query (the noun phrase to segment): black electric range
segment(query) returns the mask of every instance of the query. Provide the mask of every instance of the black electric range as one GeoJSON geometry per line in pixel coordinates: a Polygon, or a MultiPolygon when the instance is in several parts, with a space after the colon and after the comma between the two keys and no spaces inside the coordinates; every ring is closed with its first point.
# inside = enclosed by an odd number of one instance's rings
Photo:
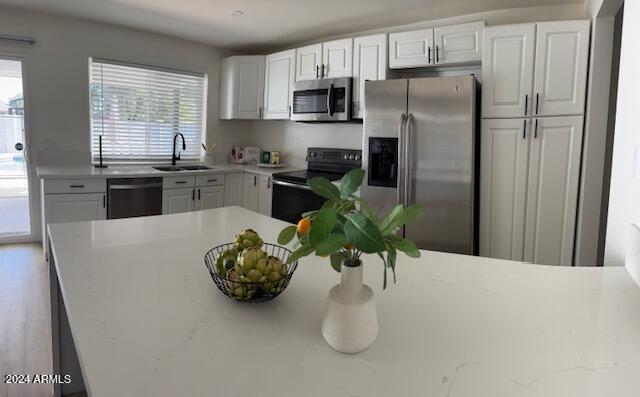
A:
{"type": "Polygon", "coordinates": [[[355,168],[361,168],[362,150],[326,148],[308,148],[306,157],[308,169],[277,173],[273,173],[273,186],[272,217],[293,223],[297,223],[303,213],[320,208],[325,199],[313,193],[307,184],[307,180],[316,177],[324,177],[332,181],[340,180],[344,174],[355,168]]]}

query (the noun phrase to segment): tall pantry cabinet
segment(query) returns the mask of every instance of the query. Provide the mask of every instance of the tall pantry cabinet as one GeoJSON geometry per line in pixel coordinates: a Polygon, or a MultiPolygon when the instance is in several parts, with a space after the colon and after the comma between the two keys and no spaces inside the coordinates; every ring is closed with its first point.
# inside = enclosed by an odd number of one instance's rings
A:
{"type": "Polygon", "coordinates": [[[485,28],[482,69],[483,85],[482,96],[481,155],[480,254],[484,256],[554,265],[572,265],[584,114],[590,21],[563,21],[532,24],[507,25],[485,28]]]}

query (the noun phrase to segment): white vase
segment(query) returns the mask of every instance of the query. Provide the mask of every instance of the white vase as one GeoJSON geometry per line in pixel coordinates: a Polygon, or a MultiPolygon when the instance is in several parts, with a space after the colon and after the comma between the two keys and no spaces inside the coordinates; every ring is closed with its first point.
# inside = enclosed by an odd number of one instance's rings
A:
{"type": "Polygon", "coordinates": [[[326,313],[322,323],[322,333],[325,340],[334,350],[344,353],[357,353],[366,349],[374,342],[377,337],[379,329],[373,291],[370,287],[362,283],[363,273],[363,264],[356,267],[345,266],[343,263],[341,270],[341,284],[336,285],[329,291],[326,313]]]}

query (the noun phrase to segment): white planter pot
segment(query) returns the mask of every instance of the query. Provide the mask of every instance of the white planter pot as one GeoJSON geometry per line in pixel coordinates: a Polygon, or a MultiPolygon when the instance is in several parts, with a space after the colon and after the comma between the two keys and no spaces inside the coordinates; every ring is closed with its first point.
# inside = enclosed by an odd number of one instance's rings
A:
{"type": "Polygon", "coordinates": [[[355,267],[350,267],[343,264],[341,270],[341,283],[333,287],[329,293],[326,313],[322,325],[322,333],[325,340],[334,350],[344,353],[357,353],[366,349],[374,342],[377,337],[379,329],[373,291],[370,287],[362,283],[363,271],[363,265],[355,267]]]}

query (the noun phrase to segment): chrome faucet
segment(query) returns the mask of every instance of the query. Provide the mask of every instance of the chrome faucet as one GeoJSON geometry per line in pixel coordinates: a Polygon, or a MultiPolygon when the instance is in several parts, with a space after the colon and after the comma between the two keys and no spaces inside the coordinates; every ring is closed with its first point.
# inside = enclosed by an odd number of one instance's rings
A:
{"type": "Polygon", "coordinates": [[[180,152],[176,157],[176,143],[178,136],[180,136],[182,140],[182,151],[186,150],[186,146],[185,139],[182,133],[178,133],[174,136],[173,141],[172,162],[172,166],[175,166],[177,160],[180,160],[180,152]]]}

